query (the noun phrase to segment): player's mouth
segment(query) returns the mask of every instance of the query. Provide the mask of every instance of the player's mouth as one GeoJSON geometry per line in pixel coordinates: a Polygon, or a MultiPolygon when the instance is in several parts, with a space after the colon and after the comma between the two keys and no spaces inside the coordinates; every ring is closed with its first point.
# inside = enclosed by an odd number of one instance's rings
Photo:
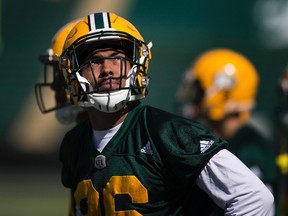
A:
{"type": "Polygon", "coordinates": [[[99,91],[102,92],[114,90],[119,89],[120,85],[120,80],[118,79],[106,79],[104,80],[99,82],[97,86],[99,91]]]}

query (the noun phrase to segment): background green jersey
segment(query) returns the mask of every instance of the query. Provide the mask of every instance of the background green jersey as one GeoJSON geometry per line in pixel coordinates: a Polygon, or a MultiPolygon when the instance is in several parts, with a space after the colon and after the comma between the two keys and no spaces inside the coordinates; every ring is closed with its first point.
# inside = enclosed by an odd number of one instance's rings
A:
{"type": "Polygon", "coordinates": [[[237,131],[237,132],[229,142],[229,147],[230,151],[234,153],[247,167],[252,169],[256,167],[259,171],[258,177],[265,183],[272,184],[270,185],[275,185],[279,176],[279,172],[278,168],[276,164],[276,154],[273,150],[271,141],[262,134],[256,127],[251,124],[248,124],[243,127],[237,131]]]}
{"type": "Polygon", "coordinates": [[[129,114],[120,128],[101,153],[95,149],[92,143],[92,128],[89,122],[78,125],[66,134],[63,140],[60,151],[60,159],[63,163],[62,176],[62,182],[64,186],[71,188],[74,200],[83,215],[113,215],[117,213],[121,215],[191,215],[203,204],[201,211],[205,212],[206,202],[211,201],[206,197],[202,202],[199,194],[204,192],[195,188],[195,180],[210,158],[220,150],[227,147],[227,143],[218,138],[204,126],[198,123],[149,106],[139,103],[129,114]]]}

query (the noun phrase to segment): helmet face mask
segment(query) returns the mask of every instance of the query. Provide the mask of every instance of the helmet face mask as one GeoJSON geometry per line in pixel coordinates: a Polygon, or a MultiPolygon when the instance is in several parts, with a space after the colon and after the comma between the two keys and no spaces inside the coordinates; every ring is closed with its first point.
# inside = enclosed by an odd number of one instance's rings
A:
{"type": "Polygon", "coordinates": [[[37,103],[39,108],[42,113],[48,113],[52,111],[56,110],[62,107],[67,106],[67,98],[65,90],[65,81],[63,77],[62,72],[59,68],[59,64],[51,53],[53,53],[53,50],[49,49],[46,54],[39,56],[39,61],[43,64],[44,68],[44,78],[43,82],[35,83],[35,94],[37,103]]]}
{"type": "Polygon", "coordinates": [[[129,59],[121,52],[117,50],[113,49],[103,49],[96,52],[91,56],[89,55],[80,68],[76,72],[77,75],[76,78],[79,77],[77,80],[82,84],[82,88],[85,92],[84,91],[83,95],[98,93],[100,94],[104,93],[108,93],[125,89],[129,89],[128,82],[126,85],[126,81],[129,77],[128,72],[130,71],[131,67],[130,59],[129,59]],[[109,70],[103,72],[108,74],[106,75],[101,75],[100,72],[102,66],[104,63],[109,65],[109,70]],[[97,56],[101,51],[106,52],[110,52],[114,56],[105,57],[101,56],[97,56]],[[86,79],[84,83],[80,81],[83,80],[86,79]]]}
{"type": "Polygon", "coordinates": [[[77,24],[79,20],[75,20],[70,22],[58,30],[52,39],[50,47],[45,54],[39,56],[39,61],[43,64],[44,68],[44,80],[35,84],[35,94],[37,103],[39,108],[42,113],[48,113],[55,110],[71,105],[69,102],[70,98],[66,91],[66,83],[64,79],[62,71],[59,67],[59,56],[61,55],[64,43],[68,34],[73,27],[77,24]]]}
{"type": "Polygon", "coordinates": [[[93,107],[104,112],[115,112],[121,109],[129,101],[144,99],[147,94],[147,87],[149,83],[149,78],[147,74],[148,68],[148,62],[151,57],[150,49],[151,45],[145,44],[141,35],[133,25],[124,19],[112,13],[97,13],[91,14],[84,18],[71,32],[68,36],[64,47],[65,49],[61,57],[61,64],[63,68],[63,72],[67,78],[69,89],[73,102],[81,107],[93,107]],[[99,74],[95,76],[95,65],[102,65],[105,61],[112,62],[117,62],[119,68],[111,72],[120,71],[118,75],[112,76],[106,79],[102,79],[99,74]],[[95,58],[94,54],[100,51],[107,52],[114,50],[125,55],[97,56],[95,58]],[[83,75],[83,71],[90,67],[90,79],[83,75]],[[113,83],[117,82],[119,86],[107,87],[109,82],[113,83]],[[105,90],[99,87],[104,80],[106,84],[105,90]],[[99,20],[104,22],[99,26],[99,20]]]}
{"type": "Polygon", "coordinates": [[[178,103],[177,104],[177,110],[178,108],[180,114],[185,117],[195,119],[199,117],[201,111],[200,110],[201,104],[205,94],[204,90],[198,80],[197,80],[192,77],[190,77],[190,71],[186,72],[181,84],[178,89],[177,96],[178,103]]]}

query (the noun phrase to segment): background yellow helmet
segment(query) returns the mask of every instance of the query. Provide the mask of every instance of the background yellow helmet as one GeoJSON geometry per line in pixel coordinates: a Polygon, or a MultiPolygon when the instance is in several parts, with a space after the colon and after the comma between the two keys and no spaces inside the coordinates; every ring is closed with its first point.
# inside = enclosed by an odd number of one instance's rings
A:
{"type": "Polygon", "coordinates": [[[67,36],[71,30],[81,19],[77,19],[68,23],[62,27],[57,31],[53,37],[49,48],[47,49],[46,53],[39,56],[39,61],[43,64],[44,68],[44,81],[39,83],[35,83],[35,94],[38,106],[41,112],[44,113],[50,112],[55,110],[66,105],[67,99],[69,102],[69,95],[66,94],[64,86],[65,86],[65,81],[63,77],[63,74],[59,67],[59,57],[62,53],[63,47],[67,36]],[[47,94],[48,90],[55,91],[51,94],[47,94]],[[49,99],[51,98],[47,95],[51,95],[56,98],[49,99]]]}
{"type": "Polygon", "coordinates": [[[90,14],[80,21],[71,31],[67,37],[61,59],[61,64],[63,68],[63,72],[68,78],[69,91],[71,92],[72,102],[82,107],[93,107],[104,112],[114,112],[120,109],[129,101],[137,100],[145,98],[147,94],[147,88],[150,79],[147,74],[148,70],[148,62],[151,58],[150,48],[153,46],[150,42],[148,45],[144,42],[143,38],[135,26],[125,19],[113,13],[105,12],[90,14]],[[100,93],[95,90],[85,78],[81,76],[81,67],[88,62],[83,62],[88,54],[93,51],[102,48],[114,48],[123,50],[127,56],[132,67],[128,75],[129,79],[125,86],[119,86],[118,91],[110,93],[100,93]]]}
{"type": "Polygon", "coordinates": [[[52,40],[51,47],[51,48],[53,51],[53,55],[56,56],[60,57],[60,56],[62,53],[65,42],[68,35],[73,28],[80,20],[81,19],[77,19],[70,22],[65,25],[57,31],[52,40]]]}
{"type": "Polygon", "coordinates": [[[192,78],[195,82],[193,83],[198,83],[198,87],[202,88],[202,99],[199,100],[200,112],[209,119],[214,121],[218,121],[230,114],[239,113],[242,120],[247,120],[249,116],[249,112],[255,104],[255,97],[258,86],[258,74],[253,64],[244,56],[232,50],[226,49],[213,49],[202,54],[196,59],[189,72],[192,78]]]}

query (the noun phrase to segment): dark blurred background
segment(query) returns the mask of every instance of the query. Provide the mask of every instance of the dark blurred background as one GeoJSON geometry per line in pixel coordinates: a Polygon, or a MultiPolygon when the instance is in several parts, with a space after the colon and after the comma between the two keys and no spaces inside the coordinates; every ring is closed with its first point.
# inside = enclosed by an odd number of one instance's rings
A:
{"type": "Polygon", "coordinates": [[[43,115],[38,109],[34,94],[34,84],[42,80],[43,67],[38,60],[38,56],[46,51],[50,44],[52,38],[58,29],[71,20],[99,11],[112,11],[129,20],[138,28],[146,42],[153,41],[152,53],[153,57],[149,67],[149,72],[152,78],[149,91],[149,95],[145,102],[168,111],[175,112],[175,95],[182,74],[199,54],[209,49],[222,47],[233,49],[243,54],[253,62],[260,75],[260,84],[254,116],[258,119],[266,132],[271,134],[275,128],[274,121],[276,117],[275,112],[278,102],[277,86],[288,60],[288,2],[283,0],[243,0],[239,1],[223,0],[214,1],[202,0],[179,1],[101,0],[0,0],[0,12],[1,16],[0,31],[0,63],[1,69],[0,90],[1,94],[0,131],[0,207],[1,215],[7,216],[22,215],[67,215],[68,201],[68,191],[61,186],[58,156],[58,148],[65,131],[69,130],[73,125],[64,126],[57,122],[54,113],[43,115]]]}

